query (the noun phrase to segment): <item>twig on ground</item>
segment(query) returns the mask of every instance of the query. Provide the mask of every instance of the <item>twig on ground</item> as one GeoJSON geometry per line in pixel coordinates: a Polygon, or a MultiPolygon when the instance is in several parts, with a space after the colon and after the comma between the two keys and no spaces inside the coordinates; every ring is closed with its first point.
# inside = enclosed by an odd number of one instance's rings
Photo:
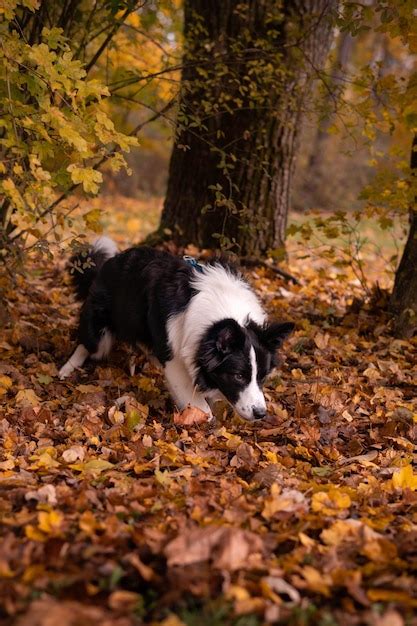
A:
{"type": "Polygon", "coordinates": [[[296,285],[300,285],[300,281],[296,277],[282,269],[265,261],[259,259],[248,257],[244,257],[239,260],[241,264],[246,267],[262,267],[270,270],[282,277],[285,281],[290,282],[296,285]]]}

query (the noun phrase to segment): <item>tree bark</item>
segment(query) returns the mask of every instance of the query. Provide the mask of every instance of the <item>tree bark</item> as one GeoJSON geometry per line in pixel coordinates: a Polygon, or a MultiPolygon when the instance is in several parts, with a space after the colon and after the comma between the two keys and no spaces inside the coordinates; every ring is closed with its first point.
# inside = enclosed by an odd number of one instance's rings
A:
{"type": "MultiPolygon", "coordinates": [[[[405,338],[409,338],[417,333],[417,197],[414,201],[414,206],[410,208],[410,227],[408,237],[400,263],[396,273],[395,281],[391,301],[391,307],[395,316],[394,331],[397,336],[405,338]]],[[[411,174],[415,181],[417,177],[417,133],[413,139],[410,162],[411,174]]]]}
{"type": "Polygon", "coordinates": [[[327,55],[332,38],[332,15],[338,0],[286,0],[282,3],[269,0],[185,0],[185,53],[176,141],[171,155],[168,186],[160,228],[170,230],[175,240],[181,243],[193,242],[201,247],[216,247],[216,242],[234,249],[244,255],[257,256],[284,246],[292,175],[304,98],[308,95],[311,79],[315,78],[327,55]]]}

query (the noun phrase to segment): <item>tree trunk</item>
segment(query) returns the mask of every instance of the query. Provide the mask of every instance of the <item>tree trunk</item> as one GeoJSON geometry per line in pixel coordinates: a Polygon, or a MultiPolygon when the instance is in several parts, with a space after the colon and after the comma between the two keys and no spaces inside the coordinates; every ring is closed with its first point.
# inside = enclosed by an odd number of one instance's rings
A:
{"type": "MultiPolygon", "coordinates": [[[[397,270],[391,301],[391,306],[395,316],[394,333],[400,337],[409,338],[417,333],[417,209],[416,211],[417,198],[415,198],[414,207],[410,207],[410,228],[407,240],[401,261],[397,270]]],[[[410,163],[412,175],[415,181],[417,175],[417,133],[413,139],[410,163]]]]}
{"type": "Polygon", "coordinates": [[[332,15],[338,0],[264,0],[185,0],[185,53],[177,135],[170,162],[168,187],[160,228],[171,230],[176,241],[183,243],[193,242],[201,247],[216,247],[216,241],[245,255],[257,255],[283,247],[297,138],[302,115],[303,101],[308,93],[311,79],[324,62],[332,37],[332,15]]]}

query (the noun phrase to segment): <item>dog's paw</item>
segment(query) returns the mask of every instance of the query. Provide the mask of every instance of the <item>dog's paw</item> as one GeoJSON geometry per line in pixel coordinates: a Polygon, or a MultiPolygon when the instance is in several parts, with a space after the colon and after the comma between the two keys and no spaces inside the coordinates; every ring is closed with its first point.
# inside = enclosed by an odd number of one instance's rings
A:
{"type": "Polygon", "coordinates": [[[70,362],[69,360],[59,371],[58,376],[60,380],[63,380],[70,376],[73,372],[75,368],[74,367],[70,362]]]}

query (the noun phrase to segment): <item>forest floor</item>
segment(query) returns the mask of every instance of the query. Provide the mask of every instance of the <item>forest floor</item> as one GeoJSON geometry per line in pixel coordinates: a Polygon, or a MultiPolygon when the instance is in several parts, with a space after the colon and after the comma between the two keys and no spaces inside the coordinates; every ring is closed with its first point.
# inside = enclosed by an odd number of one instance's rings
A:
{"type": "MultiPolygon", "coordinates": [[[[120,346],[106,363],[90,364],[63,383],[57,379],[57,369],[72,352],[78,307],[63,269],[65,262],[32,261],[14,289],[5,289],[7,309],[0,332],[0,434],[3,440],[0,459],[0,623],[21,626],[133,626],[145,623],[167,626],[258,626],[265,624],[332,626],[392,626],[417,625],[417,470],[412,468],[417,464],[417,343],[393,338],[385,291],[376,289],[368,299],[350,267],[339,268],[290,248],[290,262],[285,268],[298,278],[300,285],[286,283],[267,268],[252,269],[247,275],[272,317],[296,321],[296,331],[284,347],[282,365],[266,385],[269,419],[251,426],[221,407],[216,424],[188,426],[173,422],[174,411],[160,372],[138,354],[136,376],[129,376],[127,351],[120,346]]],[[[104,227],[124,246],[137,241],[157,224],[157,210],[144,203],[121,200],[112,204],[112,213],[104,227]]],[[[385,264],[377,254],[364,259],[367,277],[384,280],[385,264]]]]}

